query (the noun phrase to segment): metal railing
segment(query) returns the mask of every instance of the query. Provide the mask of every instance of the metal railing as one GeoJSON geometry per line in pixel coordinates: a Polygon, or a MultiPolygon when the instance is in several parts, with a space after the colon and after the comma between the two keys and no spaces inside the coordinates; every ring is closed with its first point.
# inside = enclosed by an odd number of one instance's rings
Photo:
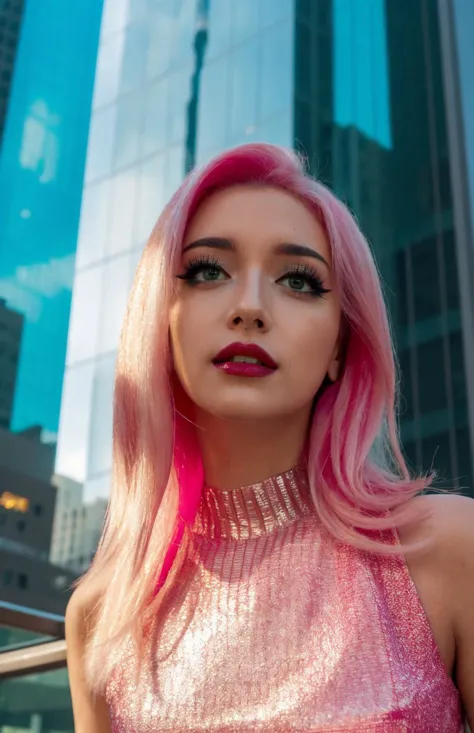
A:
{"type": "Polygon", "coordinates": [[[19,642],[12,647],[0,651],[0,678],[13,677],[40,671],[47,671],[66,666],[66,646],[64,617],[46,612],[0,601],[0,626],[28,632],[38,635],[38,639],[30,639],[24,642],[19,642]],[[50,637],[46,641],[44,637],[50,637]]]}

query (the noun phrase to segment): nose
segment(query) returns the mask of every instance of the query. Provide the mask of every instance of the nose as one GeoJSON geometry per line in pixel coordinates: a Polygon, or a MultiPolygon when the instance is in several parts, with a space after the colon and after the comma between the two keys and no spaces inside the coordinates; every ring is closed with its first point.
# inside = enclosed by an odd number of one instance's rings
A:
{"type": "Polygon", "coordinates": [[[271,326],[270,314],[268,308],[265,304],[263,298],[262,285],[257,273],[254,273],[253,277],[249,277],[236,292],[236,298],[228,318],[228,325],[232,330],[239,329],[246,331],[254,330],[263,333],[267,332],[271,326]]]}

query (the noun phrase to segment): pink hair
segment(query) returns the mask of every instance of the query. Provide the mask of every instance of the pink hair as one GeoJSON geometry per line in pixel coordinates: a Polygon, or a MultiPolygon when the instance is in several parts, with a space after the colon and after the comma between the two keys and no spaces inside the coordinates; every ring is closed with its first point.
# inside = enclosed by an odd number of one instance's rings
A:
{"type": "Polygon", "coordinates": [[[322,522],[337,539],[364,549],[387,553],[400,551],[400,547],[381,542],[379,532],[413,520],[410,500],[429,485],[431,477],[411,479],[399,446],[395,413],[397,380],[389,326],[378,274],[370,250],[351,213],[328,189],[305,174],[301,160],[293,153],[269,144],[249,144],[226,152],[189,175],[162,213],[145,248],[132,289],[118,352],[114,406],[113,482],[106,522],[94,561],[80,583],[90,590],[97,588],[94,629],[89,639],[87,673],[94,690],[103,690],[114,664],[115,655],[131,630],[138,655],[143,655],[143,625],[155,616],[183,561],[190,529],[198,508],[203,482],[202,464],[191,426],[182,416],[172,384],[168,336],[169,314],[185,229],[200,203],[215,190],[237,184],[257,183],[282,188],[302,200],[316,215],[325,228],[331,248],[334,274],[340,291],[345,333],[344,366],[338,382],[322,387],[311,424],[308,451],[308,468],[313,501],[322,522]],[[378,459],[373,453],[379,443],[378,459]]]}

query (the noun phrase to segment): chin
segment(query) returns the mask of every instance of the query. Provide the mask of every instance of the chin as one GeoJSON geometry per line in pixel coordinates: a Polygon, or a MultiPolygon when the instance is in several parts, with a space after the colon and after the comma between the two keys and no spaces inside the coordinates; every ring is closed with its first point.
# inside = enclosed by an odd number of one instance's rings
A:
{"type": "Polygon", "coordinates": [[[214,400],[210,403],[200,405],[200,409],[210,414],[219,419],[239,421],[250,421],[274,419],[288,414],[291,410],[286,409],[274,401],[270,405],[267,400],[260,400],[254,396],[249,395],[247,399],[239,399],[233,398],[225,399],[223,395],[220,400],[214,400]]]}

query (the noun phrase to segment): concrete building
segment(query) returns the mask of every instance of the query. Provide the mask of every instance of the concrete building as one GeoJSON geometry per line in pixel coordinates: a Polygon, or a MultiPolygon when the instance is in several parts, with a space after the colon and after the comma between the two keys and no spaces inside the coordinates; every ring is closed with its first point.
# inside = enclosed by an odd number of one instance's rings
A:
{"type": "Polygon", "coordinates": [[[100,536],[107,506],[107,500],[99,498],[89,503],[83,504],[83,488],[81,484],[60,475],[55,475],[53,479],[57,492],[50,556],[51,562],[79,574],[85,571],[93,558],[100,536]]]}
{"type": "Polygon", "coordinates": [[[55,446],[42,443],[40,429],[26,431],[21,434],[15,434],[0,428],[0,598],[7,602],[62,614],[69,594],[69,587],[75,578],[74,574],[50,563],[49,558],[56,497],[56,489],[50,483],[55,457],[55,446]]]}

